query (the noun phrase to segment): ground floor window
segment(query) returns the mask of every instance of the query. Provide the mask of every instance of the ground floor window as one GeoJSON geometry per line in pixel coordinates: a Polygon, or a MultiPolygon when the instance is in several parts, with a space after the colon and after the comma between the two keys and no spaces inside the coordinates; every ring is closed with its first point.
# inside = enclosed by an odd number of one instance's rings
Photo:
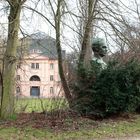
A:
{"type": "Polygon", "coordinates": [[[30,87],[30,96],[32,96],[36,97],[40,96],[40,87],[38,86],[34,86],[30,87]]]}
{"type": "Polygon", "coordinates": [[[20,87],[16,87],[16,94],[19,94],[20,92],[20,87]]]}
{"type": "Polygon", "coordinates": [[[50,93],[53,94],[54,92],[54,91],[53,87],[50,87],[50,93]]]}

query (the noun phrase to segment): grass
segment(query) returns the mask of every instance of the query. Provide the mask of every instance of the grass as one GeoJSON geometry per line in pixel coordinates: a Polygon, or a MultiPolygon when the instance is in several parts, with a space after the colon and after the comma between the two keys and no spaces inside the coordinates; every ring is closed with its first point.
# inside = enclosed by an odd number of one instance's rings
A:
{"type": "Polygon", "coordinates": [[[58,99],[42,99],[34,98],[31,98],[27,99],[19,99],[15,101],[15,112],[29,112],[27,113],[33,112],[37,112],[50,111],[56,109],[61,109],[67,107],[68,105],[65,99],[62,98],[58,99]]]}
{"type": "MultiPolygon", "coordinates": [[[[30,127],[20,128],[15,128],[11,127],[5,128],[0,127],[0,139],[3,140],[45,140],[80,140],[95,139],[102,138],[102,139],[106,138],[121,137],[137,135],[137,137],[140,133],[140,115],[137,115],[137,119],[132,122],[130,121],[120,121],[114,122],[110,120],[106,121],[96,122],[94,122],[95,124],[98,123],[98,126],[96,127],[92,126],[94,127],[86,128],[82,127],[77,130],[67,131],[52,131],[52,130],[47,128],[43,129],[35,129],[30,127]]],[[[86,125],[88,125],[93,122],[92,120],[88,120],[86,125]]]]}
{"type": "MultiPolygon", "coordinates": [[[[75,121],[74,119],[69,117],[63,121],[65,124],[66,129],[63,129],[58,126],[58,129],[52,129],[47,126],[43,128],[39,128],[39,129],[35,128],[29,123],[28,125],[24,126],[24,125],[19,127],[19,126],[12,125],[8,126],[2,124],[2,121],[0,121],[0,140],[88,140],[86,139],[92,140],[99,139],[103,139],[107,138],[107,139],[116,137],[116,138],[120,137],[139,136],[140,139],[140,115],[133,114],[135,115],[131,115],[136,119],[122,119],[111,119],[100,121],[91,120],[86,118],[80,118],[75,121]],[[74,123],[78,123],[75,125],[79,127],[75,127],[74,123]]],[[[65,108],[68,106],[66,101],[63,99],[20,99],[15,102],[16,107],[15,108],[16,112],[29,112],[29,113],[34,111],[37,112],[42,112],[44,109],[49,111],[54,109],[58,109],[65,108]]],[[[16,118],[14,115],[11,119],[14,123],[16,122],[16,118]]]]}

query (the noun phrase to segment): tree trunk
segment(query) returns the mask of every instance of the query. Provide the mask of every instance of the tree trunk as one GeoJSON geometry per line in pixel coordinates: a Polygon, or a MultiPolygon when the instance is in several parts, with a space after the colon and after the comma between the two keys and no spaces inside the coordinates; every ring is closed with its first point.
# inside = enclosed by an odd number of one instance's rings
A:
{"type": "Polygon", "coordinates": [[[2,74],[2,70],[0,70],[0,109],[1,107],[1,100],[3,88],[3,81],[2,74]]]}
{"type": "Polygon", "coordinates": [[[20,20],[21,4],[20,2],[22,1],[18,0],[15,0],[17,1],[10,1],[10,11],[8,19],[8,37],[6,51],[4,55],[4,63],[3,80],[3,89],[1,101],[1,118],[5,119],[9,117],[13,114],[14,108],[14,101],[15,83],[15,71],[17,56],[18,39],[18,35],[20,20]]]}
{"type": "Polygon", "coordinates": [[[81,51],[79,59],[79,63],[81,66],[81,63],[84,68],[89,68],[90,64],[91,57],[92,53],[91,44],[92,33],[93,27],[92,27],[95,8],[97,1],[98,0],[88,0],[86,6],[87,4],[87,14],[84,15],[86,16],[85,19],[87,19],[83,22],[86,22],[82,24],[84,24],[83,37],[81,47],[81,51]]]}
{"type": "Polygon", "coordinates": [[[80,64],[81,64],[86,68],[90,67],[89,66],[89,62],[88,64],[90,57],[91,59],[91,51],[92,53],[90,46],[91,48],[90,44],[90,40],[91,36],[90,37],[92,27],[91,29],[91,21],[89,20],[86,26],[84,35],[83,40],[81,47],[81,51],[79,60],[80,64]]]}
{"type": "Polygon", "coordinates": [[[70,107],[72,102],[72,97],[70,93],[70,92],[65,76],[63,68],[63,65],[62,52],[60,40],[60,29],[61,13],[62,0],[58,0],[57,10],[56,13],[55,18],[55,22],[56,38],[56,45],[58,56],[58,62],[59,72],[63,88],[65,96],[69,104],[70,107]]]}

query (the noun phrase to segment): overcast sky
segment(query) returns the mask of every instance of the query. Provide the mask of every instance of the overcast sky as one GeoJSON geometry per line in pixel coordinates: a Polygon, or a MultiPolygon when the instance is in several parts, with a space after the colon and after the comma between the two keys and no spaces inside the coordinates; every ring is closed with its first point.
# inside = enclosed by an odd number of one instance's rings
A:
{"type": "MultiPolygon", "coordinates": [[[[36,33],[34,32],[40,31],[44,32],[49,35],[55,38],[55,32],[51,25],[46,22],[42,17],[37,15],[34,11],[33,15],[32,13],[33,12],[26,9],[24,9],[22,10],[21,19],[21,29],[25,32],[23,33],[29,34],[36,33]]],[[[64,44],[63,45],[64,47],[67,43],[67,46],[72,45],[76,45],[76,41],[75,39],[77,35],[76,33],[69,28],[63,26],[63,31],[62,31],[64,36],[63,41],[64,44]]],[[[3,10],[2,8],[5,7],[3,8],[7,7],[1,2],[0,3],[0,24],[1,31],[0,29],[0,34],[4,35],[4,29],[6,29],[7,25],[7,10],[3,10]]],[[[135,16],[134,12],[130,10],[123,5],[125,5],[131,8],[135,6],[134,0],[121,0],[122,2],[122,9],[124,8],[127,10],[123,12],[123,9],[122,12],[123,14],[128,15],[129,15],[128,18],[134,17],[135,16]]],[[[48,18],[52,21],[53,21],[53,18],[49,15],[52,13],[49,13],[47,7],[44,8],[44,4],[41,2],[40,2],[36,8],[37,11],[37,9],[41,12],[42,12],[47,15],[48,18]]],[[[70,0],[69,3],[69,10],[75,13],[77,13],[77,6],[75,2],[75,0],[70,0]]],[[[71,16],[69,16],[65,18],[65,23],[72,27],[74,27],[75,26],[70,17],[71,16]]],[[[28,1],[24,4],[33,8],[35,7],[34,2],[35,0],[26,0],[28,1]]],[[[99,35],[103,37],[104,37],[104,34],[101,32],[103,31],[98,31],[99,35]]],[[[78,27],[78,23],[76,23],[77,25],[78,27]]],[[[6,31],[5,34],[6,35],[7,35],[6,31]]],[[[136,0],[138,1],[140,0],[136,0]]]]}

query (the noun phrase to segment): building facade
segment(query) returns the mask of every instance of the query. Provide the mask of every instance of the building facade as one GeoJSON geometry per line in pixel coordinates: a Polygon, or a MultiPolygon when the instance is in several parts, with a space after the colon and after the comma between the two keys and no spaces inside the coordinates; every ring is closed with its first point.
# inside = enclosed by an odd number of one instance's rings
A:
{"type": "MultiPolygon", "coordinates": [[[[55,40],[51,38],[47,38],[46,37],[42,39],[31,38],[31,37],[25,40],[28,42],[28,47],[27,44],[24,39],[24,44],[22,48],[26,46],[27,50],[22,57],[21,61],[18,62],[16,73],[16,96],[19,97],[38,97],[43,98],[62,97],[63,93],[58,68],[58,62],[56,54],[56,50],[54,44],[55,40]],[[53,42],[50,42],[50,39],[52,39],[53,42]]],[[[21,53],[19,56],[21,57],[21,53]]]]}

